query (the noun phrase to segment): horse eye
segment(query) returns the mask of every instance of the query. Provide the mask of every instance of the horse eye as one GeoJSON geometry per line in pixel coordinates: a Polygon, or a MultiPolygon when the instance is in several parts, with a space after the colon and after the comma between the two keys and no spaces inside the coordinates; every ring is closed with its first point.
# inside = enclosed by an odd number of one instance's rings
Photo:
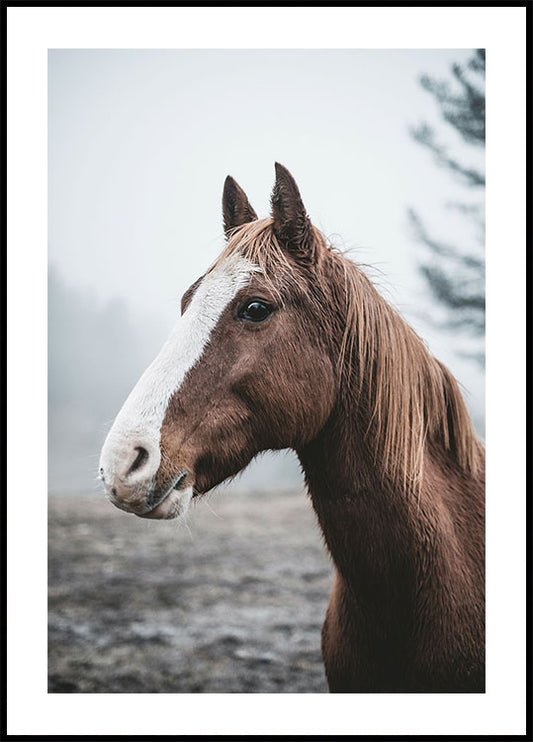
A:
{"type": "Polygon", "coordinates": [[[269,317],[273,311],[271,307],[262,301],[256,300],[252,300],[242,306],[238,313],[238,317],[252,322],[259,322],[263,321],[269,317]]]}

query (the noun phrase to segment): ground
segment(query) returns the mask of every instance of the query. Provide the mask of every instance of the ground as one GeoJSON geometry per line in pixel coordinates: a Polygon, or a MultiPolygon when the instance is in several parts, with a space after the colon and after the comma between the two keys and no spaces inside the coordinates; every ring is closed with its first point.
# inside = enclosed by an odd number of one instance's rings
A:
{"type": "Polygon", "coordinates": [[[320,632],[332,584],[333,571],[308,498],[302,491],[267,493],[228,490],[197,503],[186,524],[144,520],[115,509],[102,495],[51,496],[49,508],[49,691],[53,693],[234,693],[327,693],[320,651],[320,632]]]}

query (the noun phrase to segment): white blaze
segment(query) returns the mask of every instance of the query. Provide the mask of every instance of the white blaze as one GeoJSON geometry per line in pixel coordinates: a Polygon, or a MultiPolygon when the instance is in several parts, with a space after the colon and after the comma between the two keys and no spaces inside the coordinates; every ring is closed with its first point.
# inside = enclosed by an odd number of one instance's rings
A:
{"type": "Polygon", "coordinates": [[[182,384],[187,374],[199,360],[222,313],[240,289],[248,283],[250,276],[257,268],[244,258],[235,257],[224,261],[214,270],[206,275],[197,288],[187,309],[177,321],[169,337],[156,358],[146,370],[126,400],[106,438],[102,452],[100,465],[111,478],[122,473],[121,462],[131,461],[132,447],[142,446],[148,453],[151,459],[151,470],[155,476],[160,462],[160,452],[159,448],[161,428],[170,399],[182,384]]]}

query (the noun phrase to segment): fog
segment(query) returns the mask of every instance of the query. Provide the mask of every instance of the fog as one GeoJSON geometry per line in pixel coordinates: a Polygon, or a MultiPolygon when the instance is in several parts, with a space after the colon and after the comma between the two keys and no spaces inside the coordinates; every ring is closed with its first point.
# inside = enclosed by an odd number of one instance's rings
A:
{"type": "MultiPolygon", "coordinates": [[[[368,265],[381,293],[403,313],[435,355],[446,363],[464,387],[466,399],[481,435],[484,430],[484,377],[481,368],[459,356],[465,342],[435,328],[431,321],[439,312],[416,269],[421,250],[409,228],[406,209],[414,206],[430,228],[456,245],[471,246],[473,237],[466,222],[454,218],[444,204],[466,198],[466,192],[409,136],[409,127],[426,120],[458,148],[462,146],[440,120],[434,101],[418,84],[420,73],[446,78],[452,62],[465,62],[470,50],[286,50],[89,51],[51,50],[49,62],[49,490],[67,492],[94,489],[99,450],[109,426],[134,383],[157,352],[174,321],[183,291],[207,268],[222,247],[221,192],[226,174],[235,176],[260,216],[267,216],[276,160],[286,165],[295,177],[312,220],[337,246],[354,248],[353,259],[368,265]]],[[[268,456],[249,467],[244,481],[271,487],[289,486],[301,480],[293,455],[268,456]]]]}

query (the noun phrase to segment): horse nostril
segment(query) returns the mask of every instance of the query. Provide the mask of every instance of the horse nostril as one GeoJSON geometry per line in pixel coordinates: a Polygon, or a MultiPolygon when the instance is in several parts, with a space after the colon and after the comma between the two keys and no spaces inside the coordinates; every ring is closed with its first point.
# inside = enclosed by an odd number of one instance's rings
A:
{"type": "Polygon", "coordinates": [[[140,468],[145,464],[149,457],[148,451],[142,447],[138,447],[134,449],[137,451],[137,455],[130,468],[127,475],[129,475],[140,468]]]}

